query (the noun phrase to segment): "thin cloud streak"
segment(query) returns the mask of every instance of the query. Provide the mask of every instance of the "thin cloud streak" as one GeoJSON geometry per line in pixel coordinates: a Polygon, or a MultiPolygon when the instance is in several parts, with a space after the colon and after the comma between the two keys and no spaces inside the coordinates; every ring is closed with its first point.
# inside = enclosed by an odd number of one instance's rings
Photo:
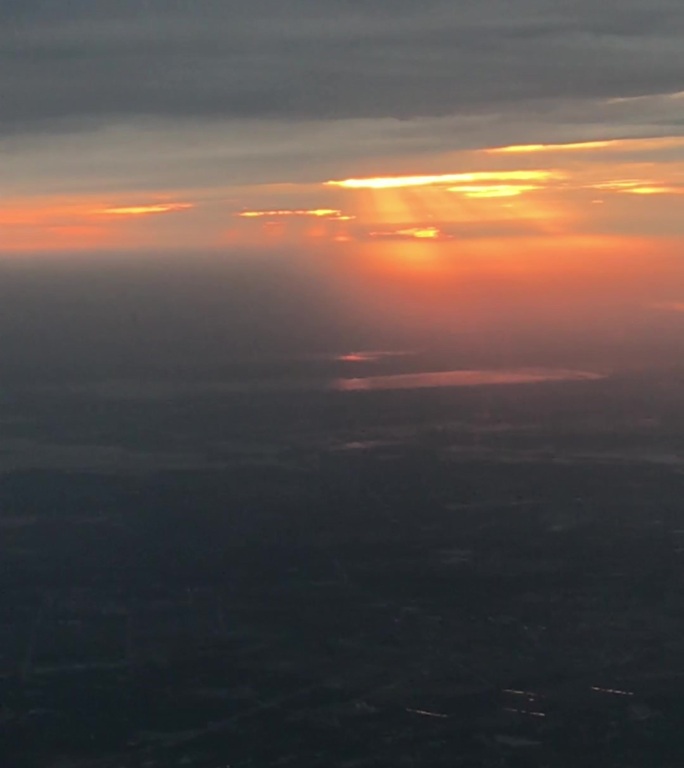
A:
{"type": "Polygon", "coordinates": [[[172,204],[155,204],[107,208],[96,212],[108,215],[121,216],[135,216],[174,213],[194,208],[195,206],[189,203],[174,203],[172,204]]]}
{"type": "Polygon", "coordinates": [[[504,181],[544,181],[560,178],[564,175],[556,171],[535,170],[531,171],[520,170],[508,171],[503,170],[495,172],[450,173],[446,174],[419,176],[406,176],[367,178],[356,178],[326,181],[326,185],[348,189],[387,189],[434,186],[442,186],[461,183],[466,184],[491,181],[495,182],[504,181]]]}

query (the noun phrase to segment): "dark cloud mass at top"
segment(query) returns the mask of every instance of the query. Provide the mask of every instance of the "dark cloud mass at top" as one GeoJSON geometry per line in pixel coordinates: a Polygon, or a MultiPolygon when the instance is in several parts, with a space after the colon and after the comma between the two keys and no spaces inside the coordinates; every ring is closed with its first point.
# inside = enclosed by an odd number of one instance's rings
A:
{"type": "Polygon", "coordinates": [[[287,118],[405,117],[465,114],[536,99],[611,98],[680,91],[684,88],[684,4],[679,0],[619,0],[559,2],[555,0],[481,0],[475,3],[440,0],[253,0],[249,3],[211,0],[0,0],[0,132],[45,131],[63,121],[117,120],[149,115],[168,117],[287,118]]]}

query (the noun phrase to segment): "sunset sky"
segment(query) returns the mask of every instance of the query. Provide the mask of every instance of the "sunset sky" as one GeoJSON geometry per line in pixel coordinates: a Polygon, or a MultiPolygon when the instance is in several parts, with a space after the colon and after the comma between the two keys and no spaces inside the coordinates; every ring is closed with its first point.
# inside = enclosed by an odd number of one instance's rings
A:
{"type": "Polygon", "coordinates": [[[684,8],[680,0],[578,0],[564,4],[547,0],[489,0],[455,3],[451,0],[255,0],[245,3],[205,0],[0,0],[0,254],[10,264],[62,259],[129,262],[133,254],[155,254],[175,265],[202,253],[196,273],[211,283],[217,262],[257,260],[259,273],[275,275],[268,291],[292,294],[295,284],[363,324],[454,329],[453,305],[471,307],[470,324],[538,327],[540,322],[589,329],[598,319],[612,341],[641,329],[675,338],[684,328],[684,8]]]}

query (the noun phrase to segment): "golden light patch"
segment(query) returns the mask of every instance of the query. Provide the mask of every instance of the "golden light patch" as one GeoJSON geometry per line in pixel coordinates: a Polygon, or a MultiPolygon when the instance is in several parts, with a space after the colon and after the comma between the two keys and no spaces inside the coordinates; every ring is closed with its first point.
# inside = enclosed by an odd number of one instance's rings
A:
{"type": "Polygon", "coordinates": [[[564,143],[511,145],[489,148],[482,151],[487,154],[522,154],[602,150],[623,151],[631,152],[636,151],[653,151],[680,147],[684,147],[684,137],[672,136],[666,137],[627,139],[612,139],[608,140],[564,143]]]}
{"type": "Polygon", "coordinates": [[[546,152],[569,151],[576,151],[600,149],[608,147],[616,142],[610,140],[603,141],[594,141],[567,143],[514,145],[491,148],[484,150],[489,154],[516,154],[546,152]]]}
{"type": "Polygon", "coordinates": [[[518,196],[526,192],[541,189],[540,185],[525,185],[497,184],[495,185],[466,185],[450,187],[449,191],[461,194],[470,198],[491,198],[514,197],[518,196]]]}
{"type": "Polygon", "coordinates": [[[644,195],[679,195],[684,194],[684,186],[676,186],[651,180],[639,179],[624,179],[605,182],[592,185],[591,188],[594,189],[627,194],[644,195]]]}
{"type": "Polygon", "coordinates": [[[680,195],[684,194],[684,188],[661,185],[654,185],[652,186],[637,186],[621,190],[624,193],[640,195],[680,195]]]}
{"type": "Polygon", "coordinates": [[[0,211],[0,228],[2,232],[0,250],[7,253],[16,252],[42,252],[102,248],[117,244],[111,234],[108,227],[103,225],[102,219],[92,215],[91,207],[86,200],[65,198],[40,198],[36,199],[18,199],[6,201],[0,211]]]}
{"type": "Polygon", "coordinates": [[[0,213],[0,227],[3,231],[0,246],[4,252],[42,251],[46,252],[120,248],[150,243],[150,238],[157,240],[162,230],[156,225],[140,227],[146,215],[169,213],[194,208],[193,204],[178,202],[160,202],[147,205],[120,205],[116,199],[99,199],[88,196],[57,196],[40,198],[22,198],[6,201],[0,213]]]}
{"type": "Polygon", "coordinates": [[[349,189],[384,189],[484,183],[488,182],[529,181],[543,182],[564,177],[559,172],[548,170],[516,170],[512,171],[478,172],[457,173],[434,175],[359,178],[326,181],[325,185],[349,189]]]}
{"type": "Polygon", "coordinates": [[[267,218],[290,217],[303,217],[322,218],[331,220],[342,221],[352,220],[355,217],[344,214],[341,210],[321,208],[322,209],[287,209],[265,210],[256,210],[244,211],[237,214],[240,218],[267,218]]]}
{"type": "Polygon", "coordinates": [[[448,239],[449,236],[436,227],[411,227],[401,229],[386,231],[375,231],[369,233],[372,238],[392,238],[428,240],[448,239]]]}
{"type": "Polygon", "coordinates": [[[643,180],[633,179],[618,179],[605,182],[598,183],[591,186],[592,189],[612,191],[622,191],[641,186],[653,184],[652,182],[643,180]]]}
{"type": "Polygon", "coordinates": [[[397,234],[405,236],[412,237],[419,239],[436,239],[442,237],[443,233],[436,227],[414,227],[416,228],[411,228],[399,230],[397,234]]]}
{"type": "Polygon", "coordinates": [[[135,206],[130,206],[106,208],[95,212],[108,215],[121,216],[141,216],[155,214],[160,214],[176,212],[191,209],[195,206],[188,203],[171,203],[169,204],[155,204],[135,206]]]}

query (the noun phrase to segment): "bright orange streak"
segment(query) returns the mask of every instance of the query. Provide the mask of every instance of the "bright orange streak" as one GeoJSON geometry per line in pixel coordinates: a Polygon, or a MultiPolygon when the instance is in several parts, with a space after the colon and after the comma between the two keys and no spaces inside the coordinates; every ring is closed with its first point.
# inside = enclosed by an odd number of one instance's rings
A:
{"type": "Polygon", "coordinates": [[[669,194],[676,195],[680,195],[684,194],[684,186],[673,186],[650,180],[638,179],[630,180],[619,180],[595,184],[590,188],[628,194],[647,195],[669,194]]]}
{"type": "Polygon", "coordinates": [[[390,231],[385,231],[369,232],[371,237],[389,238],[393,237],[408,238],[413,238],[423,240],[436,239],[448,239],[448,236],[439,229],[435,227],[415,227],[390,231]]]}
{"type": "Polygon", "coordinates": [[[194,207],[192,204],[182,203],[177,203],[173,204],[157,204],[138,206],[133,206],[110,208],[104,209],[97,212],[111,215],[132,216],[167,213],[190,209],[194,207]]]}
{"type": "Polygon", "coordinates": [[[421,239],[436,239],[443,235],[438,228],[432,227],[422,228],[418,227],[416,228],[412,228],[399,230],[396,234],[404,235],[421,239]]]}
{"type": "Polygon", "coordinates": [[[592,185],[593,189],[616,191],[624,191],[636,187],[654,184],[651,181],[630,179],[626,180],[618,180],[600,183],[592,185]]]}
{"type": "Polygon", "coordinates": [[[519,196],[525,192],[540,189],[539,185],[466,185],[460,186],[450,187],[448,191],[462,194],[471,198],[494,198],[519,196]]]}
{"type": "Polygon", "coordinates": [[[467,183],[510,181],[546,181],[563,177],[556,171],[509,171],[459,173],[435,175],[362,178],[355,178],[343,180],[333,180],[325,182],[326,185],[352,189],[380,189],[429,186],[467,183]]]}
{"type": "Polygon", "coordinates": [[[485,150],[486,153],[491,154],[524,153],[530,153],[554,151],[565,151],[588,150],[603,148],[616,144],[616,140],[606,140],[604,141],[595,141],[553,144],[542,144],[514,145],[491,148],[485,150]]]}
{"type": "Polygon", "coordinates": [[[240,212],[236,215],[243,218],[262,218],[285,217],[307,217],[324,218],[342,221],[352,220],[355,217],[343,214],[340,210],[334,209],[313,209],[309,210],[291,209],[281,209],[279,210],[257,210],[240,212]]]}
{"type": "Polygon", "coordinates": [[[191,203],[162,202],[146,205],[117,205],[115,200],[82,196],[20,199],[5,201],[0,212],[0,229],[2,233],[0,248],[3,252],[48,251],[74,251],[97,248],[119,248],[131,243],[146,242],[145,237],[159,236],[159,228],[153,224],[156,234],[146,233],[150,225],[145,219],[145,215],[169,213],[195,208],[191,203]]]}
{"type": "Polygon", "coordinates": [[[618,190],[624,193],[640,195],[660,195],[665,194],[676,195],[680,195],[684,194],[684,188],[661,186],[637,186],[618,190]]]}
{"type": "Polygon", "coordinates": [[[644,151],[674,148],[684,146],[684,137],[673,136],[669,137],[634,139],[616,139],[600,141],[592,141],[571,143],[514,145],[490,148],[483,150],[486,154],[511,154],[530,153],[576,151],[602,149],[636,151],[640,150],[644,151]]]}

